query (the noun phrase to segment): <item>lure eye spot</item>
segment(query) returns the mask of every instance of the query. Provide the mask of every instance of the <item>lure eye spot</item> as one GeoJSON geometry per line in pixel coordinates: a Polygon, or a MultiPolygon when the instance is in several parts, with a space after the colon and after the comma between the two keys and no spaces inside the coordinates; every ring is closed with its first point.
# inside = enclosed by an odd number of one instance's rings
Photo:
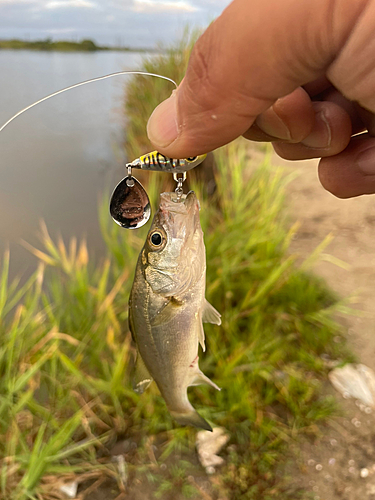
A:
{"type": "Polygon", "coordinates": [[[151,239],[151,243],[155,246],[157,247],[161,245],[162,243],[162,237],[160,233],[156,232],[152,234],[151,239]]]}

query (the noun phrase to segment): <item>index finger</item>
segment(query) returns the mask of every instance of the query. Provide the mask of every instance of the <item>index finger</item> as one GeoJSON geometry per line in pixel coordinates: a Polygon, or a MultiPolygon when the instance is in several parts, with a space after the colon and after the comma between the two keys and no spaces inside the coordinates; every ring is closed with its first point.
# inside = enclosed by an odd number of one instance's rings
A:
{"type": "Polygon", "coordinates": [[[173,96],[157,107],[149,120],[148,133],[151,141],[163,154],[179,158],[203,153],[228,143],[248,130],[255,118],[279,98],[290,93],[298,87],[322,76],[341,48],[366,4],[366,0],[342,0],[338,5],[331,0],[316,0],[312,2],[302,2],[298,0],[234,0],[218,19],[209,27],[196,44],[192,53],[185,78],[173,96]]]}

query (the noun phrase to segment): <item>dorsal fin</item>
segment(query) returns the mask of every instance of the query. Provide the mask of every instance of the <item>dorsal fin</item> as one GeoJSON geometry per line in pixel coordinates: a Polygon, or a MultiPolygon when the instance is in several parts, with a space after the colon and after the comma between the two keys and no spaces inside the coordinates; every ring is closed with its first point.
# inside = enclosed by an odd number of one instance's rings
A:
{"type": "Polygon", "coordinates": [[[202,318],[203,322],[219,325],[221,324],[221,316],[219,312],[205,299],[202,312],[202,318]]]}

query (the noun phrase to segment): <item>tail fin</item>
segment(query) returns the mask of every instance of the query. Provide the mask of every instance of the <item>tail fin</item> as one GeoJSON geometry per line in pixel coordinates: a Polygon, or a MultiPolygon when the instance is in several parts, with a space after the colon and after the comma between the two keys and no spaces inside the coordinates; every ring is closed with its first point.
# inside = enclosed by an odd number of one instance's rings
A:
{"type": "Polygon", "coordinates": [[[181,425],[191,425],[202,429],[207,430],[212,432],[212,428],[208,422],[202,417],[197,413],[195,409],[193,409],[186,412],[182,413],[170,411],[172,417],[181,425]]]}

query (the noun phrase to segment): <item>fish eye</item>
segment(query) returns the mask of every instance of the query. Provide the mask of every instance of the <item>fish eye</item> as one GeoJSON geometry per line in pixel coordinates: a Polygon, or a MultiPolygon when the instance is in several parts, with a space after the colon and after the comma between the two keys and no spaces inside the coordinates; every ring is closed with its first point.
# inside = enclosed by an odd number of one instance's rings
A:
{"type": "Polygon", "coordinates": [[[156,232],[154,233],[153,233],[151,237],[151,241],[154,246],[160,246],[162,242],[162,237],[160,233],[156,232]]]}
{"type": "Polygon", "coordinates": [[[167,238],[163,230],[155,229],[148,237],[149,244],[151,248],[157,250],[161,250],[165,245],[167,241],[167,238]]]}

